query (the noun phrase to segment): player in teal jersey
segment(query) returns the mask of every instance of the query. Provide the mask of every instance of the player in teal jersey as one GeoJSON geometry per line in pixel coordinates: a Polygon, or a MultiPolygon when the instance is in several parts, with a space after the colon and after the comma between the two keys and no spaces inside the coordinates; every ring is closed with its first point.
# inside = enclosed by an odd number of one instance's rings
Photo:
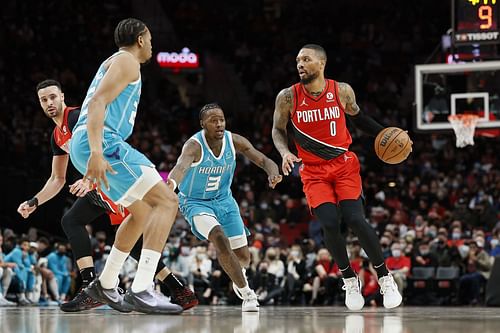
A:
{"type": "Polygon", "coordinates": [[[132,147],[125,141],[132,133],[141,92],[141,81],[140,66],[152,57],[151,33],[145,24],[137,19],[129,18],[119,22],[114,33],[115,42],[119,50],[101,64],[89,88],[77,123],[74,128],[70,146],[70,159],[81,174],[94,185],[100,188],[112,200],[128,209],[132,217],[121,224],[117,232],[114,244],[101,275],[88,286],[87,294],[95,300],[105,303],[118,310],[125,312],[133,310],[146,313],[178,313],[182,311],[181,307],[171,303],[164,297],[153,291],[152,284],[156,267],[177,212],[178,202],[171,183],[168,187],[151,162],[141,153],[132,147]],[[118,292],[117,285],[119,271],[135,243],[143,233],[143,246],[136,275],[132,285],[124,297],[118,292]]]}
{"type": "Polygon", "coordinates": [[[282,179],[277,164],[257,150],[253,146],[247,139],[237,134],[225,130],[225,119],[223,111],[219,105],[212,103],[204,106],[200,112],[200,122],[202,130],[191,137],[185,144],[176,165],[169,175],[169,180],[179,185],[179,201],[181,212],[191,226],[192,231],[199,239],[212,241],[216,248],[218,261],[233,282],[233,286],[237,295],[243,299],[242,311],[258,311],[259,305],[255,293],[248,285],[245,275],[245,269],[250,263],[246,229],[239,213],[239,208],[231,192],[231,185],[236,163],[236,152],[241,153],[267,173],[270,188],[274,188],[282,179]]]}

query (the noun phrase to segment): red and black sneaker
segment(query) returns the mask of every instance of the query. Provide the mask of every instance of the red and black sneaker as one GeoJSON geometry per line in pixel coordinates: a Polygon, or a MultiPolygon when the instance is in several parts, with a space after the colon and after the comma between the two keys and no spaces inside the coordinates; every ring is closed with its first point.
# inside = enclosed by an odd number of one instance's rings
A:
{"type": "Polygon", "coordinates": [[[60,309],[65,312],[78,312],[91,309],[100,306],[104,304],[97,301],[90,297],[86,292],[84,288],[81,288],[74,298],[68,302],[60,304],[60,309]]]}
{"type": "Polygon", "coordinates": [[[199,302],[195,295],[193,291],[187,287],[183,287],[183,288],[179,290],[174,293],[171,299],[171,302],[180,305],[185,310],[189,309],[199,304],[199,302]]]}

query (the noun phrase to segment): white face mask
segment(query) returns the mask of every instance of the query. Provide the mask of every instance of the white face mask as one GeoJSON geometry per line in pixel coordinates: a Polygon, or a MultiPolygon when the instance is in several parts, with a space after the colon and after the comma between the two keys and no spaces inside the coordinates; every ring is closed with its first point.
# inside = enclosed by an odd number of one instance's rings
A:
{"type": "Polygon", "coordinates": [[[393,257],[400,257],[401,255],[401,250],[392,250],[392,253],[393,257]]]}
{"type": "Polygon", "coordinates": [[[495,248],[499,243],[499,240],[497,239],[492,239],[490,242],[491,248],[495,248]]]}

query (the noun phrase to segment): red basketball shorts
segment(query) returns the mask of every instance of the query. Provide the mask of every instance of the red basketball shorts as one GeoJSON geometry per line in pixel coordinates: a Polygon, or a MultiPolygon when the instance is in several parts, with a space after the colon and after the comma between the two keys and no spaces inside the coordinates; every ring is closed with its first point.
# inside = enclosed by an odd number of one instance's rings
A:
{"type": "Polygon", "coordinates": [[[101,200],[106,202],[109,207],[107,211],[108,217],[109,215],[111,225],[120,225],[130,213],[127,209],[122,206],[115,203],[101,191],[99,191],[99,193],[101,200]]]}
{"type": "Polygon", "coordinates": [[[355,200],[359,198],[362,192],[362,185],[359,160],[354,152],[349,151],[334,159],[318,164],[303,164],[300,169],[300,174],[303,185],[303,190],[309,205],[311,209],[317,207],[323,203],[331,202],[336,204],[343,200],[351,199],[355,200]]]}

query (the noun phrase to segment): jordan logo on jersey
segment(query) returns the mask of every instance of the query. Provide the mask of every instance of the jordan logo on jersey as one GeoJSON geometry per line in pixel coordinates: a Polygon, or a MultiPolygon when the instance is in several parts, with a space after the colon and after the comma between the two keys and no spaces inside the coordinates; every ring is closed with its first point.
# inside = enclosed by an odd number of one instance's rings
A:
{"type": "Polygon", "coordinates": [[[306,104],[306,100],[305,97],[300,105],[301,106],[308,106],[307,102],[306,104]]]}

